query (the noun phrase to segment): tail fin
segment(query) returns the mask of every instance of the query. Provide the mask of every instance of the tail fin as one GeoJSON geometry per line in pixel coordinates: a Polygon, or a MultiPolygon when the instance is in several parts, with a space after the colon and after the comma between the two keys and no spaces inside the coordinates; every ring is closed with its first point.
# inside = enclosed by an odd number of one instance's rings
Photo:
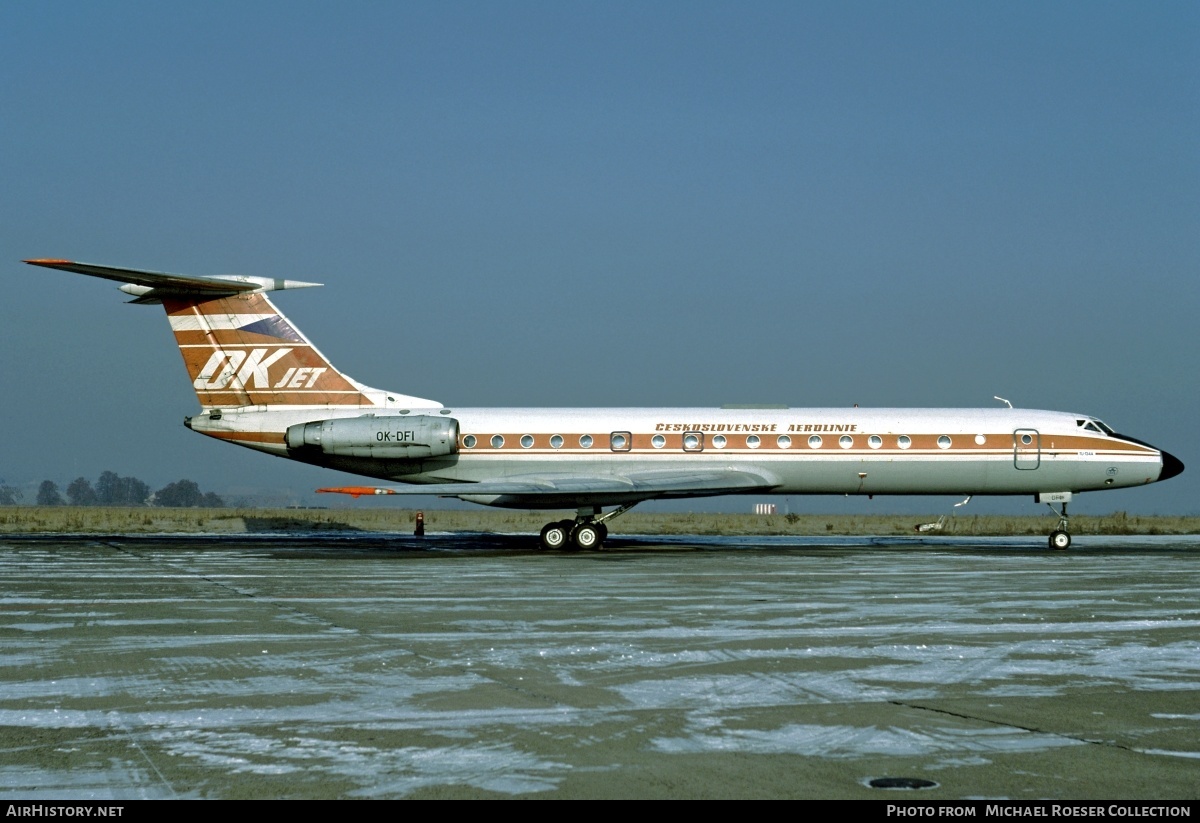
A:
{"type": "Polygon", "coordinates": [[[294,328],[265,295],[254,293],[207,300],[164,298],[163,303],[201,407],[208,408],[255,406],[374,406],[370,390],[341,374],[307,339],[294,328]]]}
{"type": "Polygon", "coordinates": [[[288,321],[263,292],[321,285],[316,283],[237,276],[199,277],[108,267],[63,260],[38,259],[26,263],[125,282],[121,290],[136,297],[133,302],[163,304],[201,406],[206,409],[252,406],[301,407],[410,405],[418,407],[439,405],[434,401],[388,393],[362,385],[338,371],[318,349],[288,321]]]}

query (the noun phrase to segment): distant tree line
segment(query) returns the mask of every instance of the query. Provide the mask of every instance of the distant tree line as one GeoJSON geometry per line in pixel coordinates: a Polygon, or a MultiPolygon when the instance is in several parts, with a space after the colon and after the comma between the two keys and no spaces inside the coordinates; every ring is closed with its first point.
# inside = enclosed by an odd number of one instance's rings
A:
{"type": "Polygon", "coordinates": [[[202,493],[195,482],[187,479],[182,479],[167,485],[153,494],[153,505],[172,507],[193,507],[214,508],[223,507],[225,504],[222,498],[212,492],[202,493]]]}
{"type": "MultiPolygon", "coordinates": [[[[75,506],[135,506],[148,505],[168,507],[221,507],[225,505],[221,497],[212,492],[202,493],[197,483],[184,479],[171,483],[152,493],[148,485],[135,477],[121,477],[112,471],[104,471],[94,485],[84,477],[77,478],[67,485],[65,501],[54,481],[46,480],[41,483],[36,498],[37,505],[44,506],[70,505],[75,506]]],[[[16,499],[6,502],[2,490],[11,487],[0,486],[0,505],[12,505],[20,500],[20,491],[15,489],[16,499]]]]}

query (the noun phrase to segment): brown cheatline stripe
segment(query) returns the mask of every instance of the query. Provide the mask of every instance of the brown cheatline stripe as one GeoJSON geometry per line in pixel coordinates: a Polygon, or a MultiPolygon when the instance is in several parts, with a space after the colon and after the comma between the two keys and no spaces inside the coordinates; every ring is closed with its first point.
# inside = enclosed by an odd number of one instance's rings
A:
{"type": "MultiPolygon", "coordinates": [[[[713,446],[710,433],[705,433],[704,451],[746,451],[766,453],[899,453],[916,452],[945,453],[950,452],[1013,453],[1012,433],[988,435],[985,444],[975,444],[973,435],[950,435],[953,444],[947,450],[937,447],[938,435],[909,435],[912,445],[907,449],[899,449],[895,442],[900,435],[889,434],[879,435],[885,442],[881,448],[872,450],[867,443],[870,432],[853,434],[854,445],[843,450],[838,443],[839,434],[824,434],[821,448],[812,449],[808,445],[809,433],[787,434],[793,439],[789,448],[780,448],[775,444],[779,433],[758,434],[761,444],[756,450],[746,445],[746,438],[754,434],[725,434],[728,445],[721,450],[713,446]]],[[[578,440],[584,433],[536,433],[526,431],[517,433],[491,432],[484,434],[467,432],[460,435],[459,446],[466,451],[528,451],[520,445],[520,438],[528,434],[534,438],[532,449],[550,449],[554,451],[577,450],[582,452],[611,451],[609,444],[610,432],[588,433],[595,439],[591,448],[579,447],[578,440]],[[491,447],[490,440],[496,433],[504,438],[504,444],[499,450],[491,447]],[[558,450],[549,444],[552,434],[564,437],[564,444],[558,450]],[[477,437],[477,445],[469,450],[462,440],[469,435],[477,437]]],[[[1154,454],[1153,450],[1136,444],[1113,440],[1097,441],[1093,439],[1068,435],[1063,437],[1045,438],[1040,450],[1043,454],[1091,451],[1101,454],[1107,453],[1154,454]]],[[[651,453],[683,450],[683,433],[640,433],[632,434],[633,450],[651,453]],[[659,434],[667,441],[662,448],[653,448],[652,438],[659,434]]],[[[1031,456],[1037,451],[1034,446],[1023,447],[1031,456]]]]}
{"type": "Polygon", "coordinates": [[[205,434],[219,439],[232,440],[243,440],[248,442],[277,443],[281,444],[285,442],[285,436],[283,432],[202,432],[205,434]]]}

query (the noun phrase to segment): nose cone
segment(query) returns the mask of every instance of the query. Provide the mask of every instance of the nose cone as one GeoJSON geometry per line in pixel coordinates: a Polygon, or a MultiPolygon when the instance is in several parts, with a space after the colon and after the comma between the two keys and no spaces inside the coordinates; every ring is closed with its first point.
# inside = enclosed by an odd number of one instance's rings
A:
{"type": "Polygon", "coordinates": [[[1163,465],[1158,481],[1166,480],[1181,474],[1184,470],[1184,464],[1177,458],[1168,452],[1162,451],[1162,457],[1163,465]]]}

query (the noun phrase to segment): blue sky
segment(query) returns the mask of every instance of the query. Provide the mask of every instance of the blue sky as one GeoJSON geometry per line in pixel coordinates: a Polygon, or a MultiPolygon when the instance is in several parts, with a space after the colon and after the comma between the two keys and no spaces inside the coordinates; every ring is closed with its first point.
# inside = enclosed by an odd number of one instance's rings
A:
{"type": "MultiPolygon", "coordinates": [[[[118,471],[159,486],[185,476],[226,495],[268,488],[299,497],[340,476],[210,442],[179,425],[197,407],[159,308],[125,306],[111,283],[22,266],[21,258],[50,256],[195,274],[238,273],[321,281],[326,288],[281,295],[277,303],[341,368],[363,382],[457,405],[704,405],[764,401],[799,406],[988,406],[998,394],[1021,406],[1086,412],[1175,453],[1195,469],[1156,487],[1085,497],[1076,510],[1200,514],[1195,325],[1200,307],[1200,7],[1193,3],[365,3],[49,3],[0,5],[0,272],[8,286],[0,308],[5,444],[0,450],[0,478],[18,484],[118,471]]],[[[816,509],[886,511],[902,502],[816,501],[816,509]]]]}

